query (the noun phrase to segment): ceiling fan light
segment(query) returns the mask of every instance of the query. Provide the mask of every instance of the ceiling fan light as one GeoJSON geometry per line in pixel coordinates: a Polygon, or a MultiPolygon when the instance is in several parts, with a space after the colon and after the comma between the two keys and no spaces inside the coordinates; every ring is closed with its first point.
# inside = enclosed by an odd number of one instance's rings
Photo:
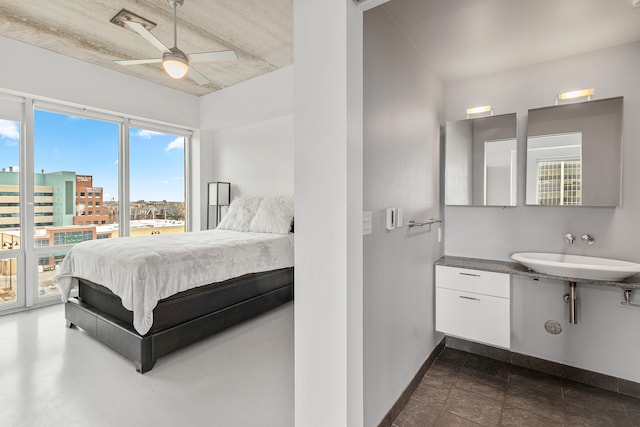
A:
{"type": "Polygon", "coordinates": [[[162,65],[166,73],[171,77],[175,79],[179,79],[184,77],[187,73],[189,69],[188,59],[183,53],[176,48],[172,48],[170,52],[166,52],[163,56],[162,65]]]}

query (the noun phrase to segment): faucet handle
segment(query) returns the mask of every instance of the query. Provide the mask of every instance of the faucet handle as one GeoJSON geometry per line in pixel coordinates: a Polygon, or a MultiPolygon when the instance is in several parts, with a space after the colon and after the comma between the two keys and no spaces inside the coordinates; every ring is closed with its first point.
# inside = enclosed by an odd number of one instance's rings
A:
{"type": "Polygon", "coordinates": [[[575,237],[573,234],[569,233],[568,233],[564,235],[564,240],[566,244],[572,245],[575,241],[575,237]]]}
{"type": "Polygon", "coordinates": [[[582,243],[583,242],[589,245],[595,244],[594,243],[595,241],[594,237],[588,234],[585,234],[581,236],[582,243]]]}

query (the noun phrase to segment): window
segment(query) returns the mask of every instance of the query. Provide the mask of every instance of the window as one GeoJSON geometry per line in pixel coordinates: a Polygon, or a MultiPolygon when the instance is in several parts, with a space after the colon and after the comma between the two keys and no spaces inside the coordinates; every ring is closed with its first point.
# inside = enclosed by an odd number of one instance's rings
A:
{"type": "Polygon", "coordinates": [[[540,161],[537,163],[538,171],[538,178],[537,193],[538,203],[542,205],[581,205],[581,160],[567,160],[540,161]]]}
{"type": "Polygon", "coordinates": [[[60,232],[54,233],[54,245],[58,245],[73,244],[88,240],[93,240],[93,235],[92,231],[71,231],[67,232],[60,232]]]}
{"type": "Polygon", "coordinates": [[[14,308],[20,305],[25,300],[24,285],[24,278],[22,274],[22,233],[20,196],[23,190],[20,185],[20,148],[22,143],[21,134],[22,111],[24,103],[22,98],[0,97],[0,163],[0,226],[0,311],[14,308]]]}
{"type": "Polygon", "coordinates": [[[185,154],[184,150],[186,138],[183,136],[140,128],[131,128],[130,133],[130,197],[132,201],[130,211],[130,220],[131,234],[136,235],[134,231],[142,220],[155,220],[154,227],[158,230],[165,227],[171,228],[173,232],[178,231],[185,231],[185,154]]]}
{"type": "Polygon", "coordinates": [[[185,231],[185,149],[191,135],[189,131],[135,121],[127,117],[94,112],[87,109],[22,98],[15,101],[15,108],[5,106],[5,102],[13,97],[0,90],[0,231],[0,310],[34,306],[46,299],[59,299],[59,291],[53,279],[57,268],[72,245],[88,240],[111,238],[136,234],[129,221],[121,222],[134,210],[148,219],[156,220],[154,227],[163,227],[172,222],[173,231],[185,231]],[[23,202],[33,206],[33,214],[22,223],[24,209],[23,202]],[[22,142],[23,115],[27,124],[26,134],[34,136],[22,142]],[[27,284],[26,279],[35,275],[23,273],[37,270],[38,280],[27,284]],[[25,164],[20,152],[27,152],[34,162],[25,164]],[[19,185],[25,182],[34,183],[26,190],[19,185]],[[126,194],[119,195],[119,188],[127,188],[126,194]],[[129,165],[129,170],[122,169],[123,164],[129,165]],[[130,134],[131,139],[121,137],[130,134]]]}

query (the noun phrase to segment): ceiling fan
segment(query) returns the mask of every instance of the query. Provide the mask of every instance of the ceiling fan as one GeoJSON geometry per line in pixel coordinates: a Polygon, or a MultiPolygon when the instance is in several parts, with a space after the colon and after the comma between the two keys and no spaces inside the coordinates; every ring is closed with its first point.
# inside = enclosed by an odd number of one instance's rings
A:
{"type": "Polygon", "coordinates": [[[177,8],[183,6],[184,0],[166,0],[173,8],[174,40],[174,46],[170,49],[148,30],[156,25],[149,21],[123,9],[110,22],[131,29],[140,35],[154,46],[163,52],[162,58],[127,60],[116,60],[115,63],[126,66],[155,63],[161,63],[166,73],[174,79],[180,79],[186,75],[201,86],[211,82],[194,68],[190,66],[190,62],[212,62],[233,61],[239,59],[233,50],[229,50],[187,54],[177,47],[177,8]]]}

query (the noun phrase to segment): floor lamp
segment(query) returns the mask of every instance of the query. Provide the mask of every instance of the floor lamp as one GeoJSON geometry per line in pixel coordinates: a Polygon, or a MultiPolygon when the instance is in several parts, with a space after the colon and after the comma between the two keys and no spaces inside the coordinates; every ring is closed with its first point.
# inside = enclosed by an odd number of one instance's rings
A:
{"type": "Polygon", "coordinates": [[[230,205],[230,183],[226,182],[209,182],[208,185],[207,222],[207,229],[209,229],[210,208],[215,205],[215,226],[217,227],[221,219],[221,207],[230,205]]]}

